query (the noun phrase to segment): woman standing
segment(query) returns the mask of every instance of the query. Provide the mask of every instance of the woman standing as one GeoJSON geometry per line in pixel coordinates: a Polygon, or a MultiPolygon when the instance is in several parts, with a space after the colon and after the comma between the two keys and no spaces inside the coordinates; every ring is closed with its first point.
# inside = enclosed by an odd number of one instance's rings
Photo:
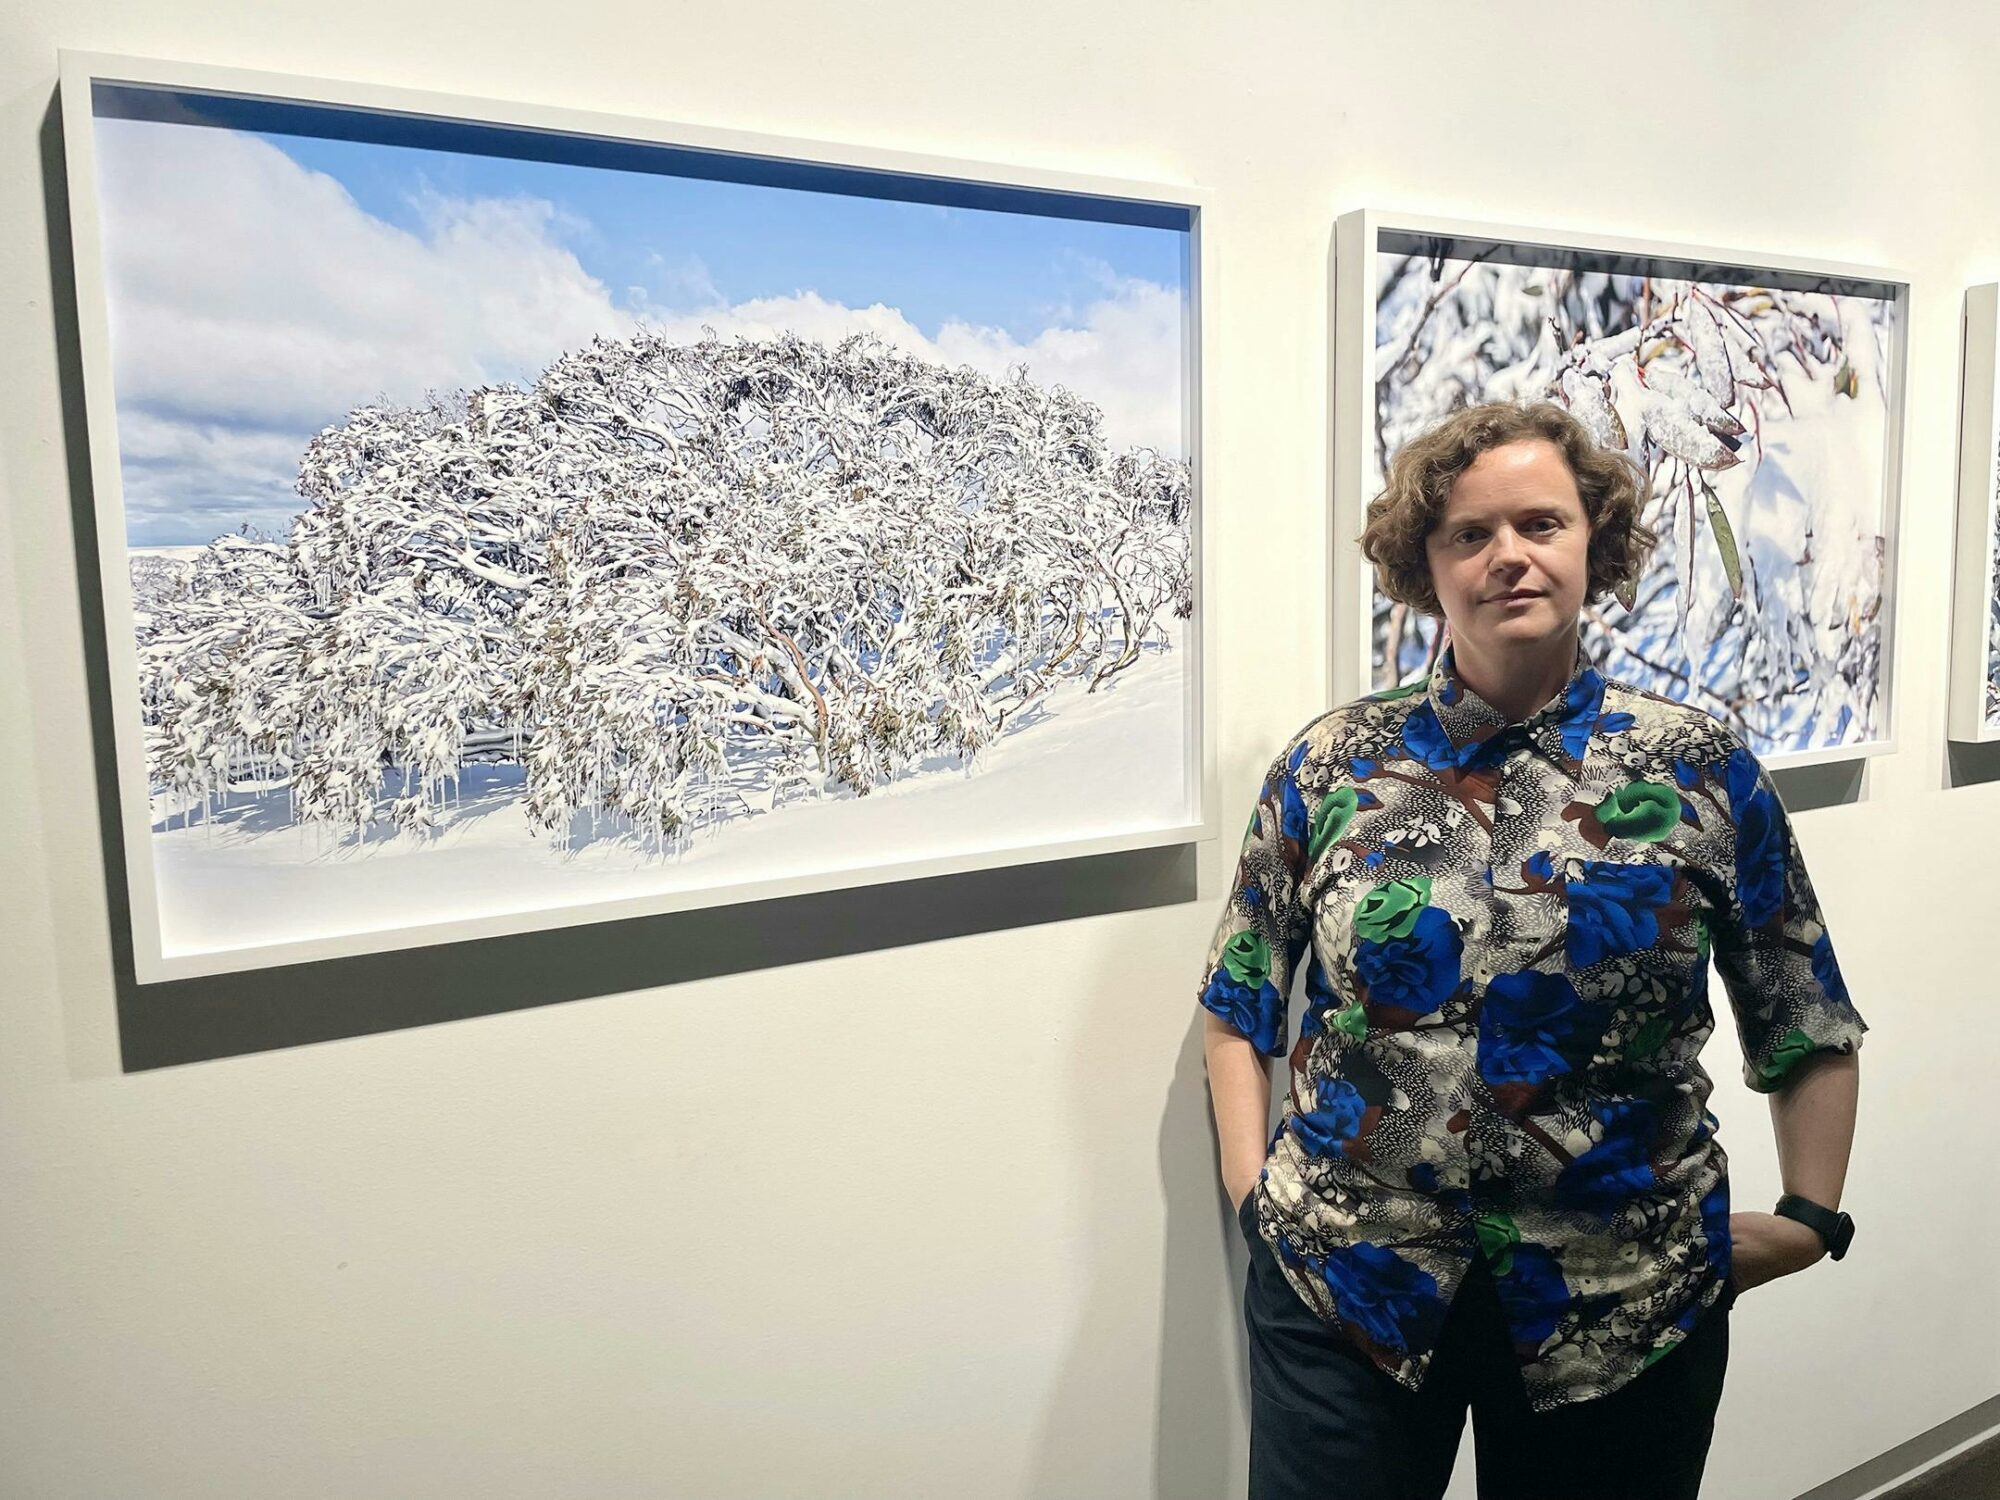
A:
{"type": "Polygon", "coordinates": [[[1271,766],[1208,959],[1206,1058],[1225,1181],[1253,1250],[1245,1303],[1253,1387],[1252,1500],[1418,1500],[1443,1494],[1467,1410],[1472,1411],[1481,1500],[1680,1500],[1697,1494],[1727,1360],[1727,1314],[1737,1292],[1845,1250],[1852,1224],[1837,1211],[1853,1127],[1861,1034],[1784,811],[1762,766],[1726,727],[1695,709],[1606,679],[1580,650],[1580,610],[1637,575],[1655,538],[1640,522],[1641,476],[1558,406],[1496,404],[1463,409],[1399,451],[1361,539],[1386,594],[1446,621],[1450,642],[1427,682],[1335,708],[1296,736],[1271,766]],[[1699,1052],[1714,1026],[1706,986],[1711,951],[1734,1009],[1751,1087],[1769,1094],[1787,1196],[1774,1214],[1733,1213],[1699,1052]],[[1307,1006],[1289,1061],[1283,1123],[1267,1148],[1267,1056],[1286,1053],[1286,996],[1303,959],[1307,1006]]]}

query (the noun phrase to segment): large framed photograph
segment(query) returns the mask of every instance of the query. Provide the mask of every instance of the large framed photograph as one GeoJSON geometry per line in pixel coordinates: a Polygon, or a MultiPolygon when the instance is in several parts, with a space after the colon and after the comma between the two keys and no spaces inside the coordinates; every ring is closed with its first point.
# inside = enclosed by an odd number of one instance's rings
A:
{"type": "Polygon", "coordinates": [[[1967,290],[1964,305],[1959,469],[1948,735],[1954,741],[1976,743],[2000,740],[2000,405],[1996,366],[2000,364],[2000,285],[1988,283],[1967,290]]]}
{"type": "Polygon", "coordinates": [[[1379,595],[1354,540],[1396,448],[1458,406],[1495,398],[1557,401],[1644,468],[1652,490],[1645,517],[1661,541],[1636,589],[1584,612],[1586,645],[1611,676],[1715,714],[1771,766],[1860,758],[1893,749],[1891,673],[1908,283],[1874,268],[1366,212],[1346,214],[1337,224],[1335,306],[1334,691],[1340,699],[1420,679],[1441,646],[1439,625],[1379,595]]]}
{"type": "Polygon", "coordinates": [[[1209,838],[1200,396],[1200,205],[1188,191],[204,66],[65,54],[62,109],[136,979],[154,981],[1209,838]]]}

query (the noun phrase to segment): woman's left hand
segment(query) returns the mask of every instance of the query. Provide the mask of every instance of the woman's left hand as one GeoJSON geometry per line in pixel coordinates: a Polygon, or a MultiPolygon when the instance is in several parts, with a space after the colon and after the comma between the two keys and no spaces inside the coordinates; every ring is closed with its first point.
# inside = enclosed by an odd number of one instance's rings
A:
{"type": "Polygon", "coordinates": [[[1762,1212],[1737,1212],[1730,1215],[1733,1271],[1738,1291],[1745,1291],[1775,1279],[1805,1269],[1825,1255],[1825,1246],[1817,1232],[1796,1220],[1762,1212]]]}

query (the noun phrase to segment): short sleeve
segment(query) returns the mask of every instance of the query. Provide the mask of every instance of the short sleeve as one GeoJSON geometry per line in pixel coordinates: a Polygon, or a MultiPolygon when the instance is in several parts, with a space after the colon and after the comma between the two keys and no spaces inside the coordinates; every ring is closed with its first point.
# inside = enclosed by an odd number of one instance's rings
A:
{"type": "Polygon", "coordinates": [[[1715,959],[1734,1011],[1744,1053],[1746,1082],[1757,1092],[1777,1091],[1807,1057],[1856,1052],[1867,1027],[1852,1004],[1791,824],[1767,771],[1747,748],[1737,747],[1722,768],[1734,832],[1733,886],[1713,914],[1715,959]]]}
{"type": "Polygon", "coordinates": [[[1287,1009],[1292,977],[1310,935],[1310,917],[1300,897],[1307,835],[1305,806],[1295,779],[1303,742],[1273,762],[1246,832],[1227,901],[1210,944],[1199,1001],[1268,1055],[1281,1055],[1286,1047],[1287,1009]]]}

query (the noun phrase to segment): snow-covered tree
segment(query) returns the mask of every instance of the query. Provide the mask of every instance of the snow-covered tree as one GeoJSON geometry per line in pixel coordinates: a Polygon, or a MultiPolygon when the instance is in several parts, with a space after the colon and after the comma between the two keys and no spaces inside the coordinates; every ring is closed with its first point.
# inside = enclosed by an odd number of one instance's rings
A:
{"type": "Polygon", "coordinates": [[[1097,408],[1068,391],[931,364],[859,336],[832,347],[795,337],[678,343],[647,333],[571,351],[529,388],[491,387],[416,408],[365,407],[312,441],[301,463],[302,514],[255,587],[218,588],[213,567],[153,607],[149,705],[179,694],[191,640],[281,610],[292,655],[255,657],[284,713],[264,715],[267,741],[208,737],[184,714],[153,766],[155,784],[185,797],[226,791],[252,760],[287,771],[301,820],[356,831],[388,813],[404,829],[431,829],[468,759],[519,761],[531,820],[563,842],[579,818],[605,819],[657,841],[771,798],[845,787],[858,795],[937,756],[971,757],[1024,708],[1067,679],[1100,688],[1192,608],[1188,466],[1146,450],[1112,451],[1097,408]]]}
{"type": "MultiPolygon", "coordinates": [[[[1628,451],[1652,480],[1647,519],[1663,540],[1638,588],[1585,618],[1592,645],[1623,678],[1716,711],[1764,750],[1868,735],[1875,727],[1881,668],[1881,448],[1886,439],[1892,302],[1788,287],[1660,279],[1570,268],[1384,254],[1379,263],[1373,437],[1377,478],[1401,443],[1461,404],[1496,398],[1556,400],[1577,414],[1605,445],[1628,451]]],[[[1434,626],[1378,597],[1374,648],[1378,686],[1418,671],[1437,646],[1434,626]]]]}
{"type": "Polygon", "coordinates": [[[282,545],[225,535],[183,565],[142,557],[133,566],[141,701],[151,782],[175,805],[186,809],[232,787],[264,789],[287,782],[292,772],[308,620],[298,605],[282,545]]]}

